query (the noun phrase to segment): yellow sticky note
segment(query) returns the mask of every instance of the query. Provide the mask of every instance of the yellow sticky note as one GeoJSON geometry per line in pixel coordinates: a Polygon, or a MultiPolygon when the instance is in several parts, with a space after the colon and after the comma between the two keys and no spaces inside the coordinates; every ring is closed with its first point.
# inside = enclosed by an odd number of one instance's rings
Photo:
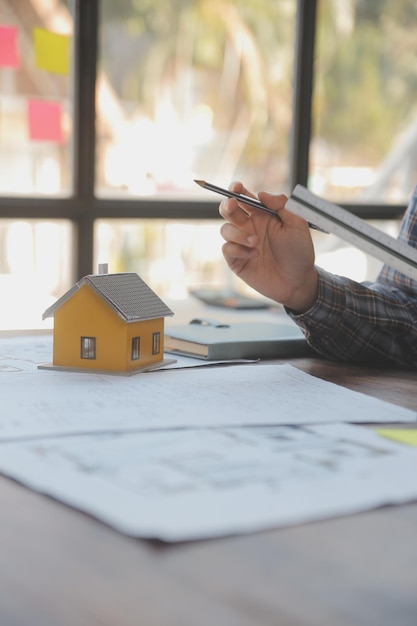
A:
{"type": "Polygon", "coordinates": [[[36,66],[49,72],[68,76],[70,63],[70,47],[71,39],[68,35],[57,34],[41,28],[33,28],[33,37],[35,56],[35,60],[36,66]]]}
{"type": "Polygon", "coordinates": [[[416,447],[417,447],[417,429],[404,429],[400,428],[396,429],[391,429],[379,428],[375,430],[381,435],[390,439],[416,447]]]}

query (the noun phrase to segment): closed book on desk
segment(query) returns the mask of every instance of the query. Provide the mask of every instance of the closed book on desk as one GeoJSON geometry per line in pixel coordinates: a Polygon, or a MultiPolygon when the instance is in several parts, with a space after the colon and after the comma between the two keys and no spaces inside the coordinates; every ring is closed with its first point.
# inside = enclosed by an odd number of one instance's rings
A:
{"type": "Polygon", "coordinates": [[[311,355],[312,351],[309,347],[302,332],[295,324],[279,321],[271,323],[257,322],[233,323],[229,325],[205,320],[192,320],[189,324],[167,327],[165,329],[164,347],[166,352],[175,353],[208,360],[222,360],[275,358],[311,355]]]}

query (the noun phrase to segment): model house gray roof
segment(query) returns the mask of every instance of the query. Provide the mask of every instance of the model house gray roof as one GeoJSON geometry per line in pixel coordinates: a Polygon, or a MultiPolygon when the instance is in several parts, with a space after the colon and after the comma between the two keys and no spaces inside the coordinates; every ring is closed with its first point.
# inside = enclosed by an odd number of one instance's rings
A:
{"type": "Polygon", "coordinates": [[[105,274],[89,275],[83,278],[68,291],[43,313],[42,320],[54,315],[55,311],[59,308],[83,286],[88,285],[126,322],[132,322],[172,316],[173,312],[168,307],[136,273],[119,273],[115,274],[105,274]]]}

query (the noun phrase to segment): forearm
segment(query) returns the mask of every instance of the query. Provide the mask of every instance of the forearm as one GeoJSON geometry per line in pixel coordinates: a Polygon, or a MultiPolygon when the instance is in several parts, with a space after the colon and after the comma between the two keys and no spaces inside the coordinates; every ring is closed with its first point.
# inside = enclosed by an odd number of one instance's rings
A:
{"type": "Polygon", "coordinates": [[[303,330],[310,345],[319,353],[329,358],[353,362],[367,362],[376,361],[416,367],[417,363],[417,294],[410,295],[392,285],[383,284],[379,282],[360,284],[347,278],[332,275],[318,268],[319,276],[318,298],[312,308],[300,315],[288,310],[286,311],[303,330]]]}

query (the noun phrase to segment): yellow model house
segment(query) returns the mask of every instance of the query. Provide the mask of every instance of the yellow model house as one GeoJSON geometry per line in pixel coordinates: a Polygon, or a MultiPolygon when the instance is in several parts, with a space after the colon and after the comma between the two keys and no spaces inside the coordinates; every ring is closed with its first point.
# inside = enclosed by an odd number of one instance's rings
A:
{"type": "Polygon", "coordinates": [[[130,373],[163,361],[164,355],[164,318],[174,314],[154,292],[153,292],[136,273],[123,273],[111,274],[103,273],[84,277],[42,314],[43,319],[54,316],[53,345],[53,362],[50,368],[67,369],[97,370],[116,373],[130,373]]]}

